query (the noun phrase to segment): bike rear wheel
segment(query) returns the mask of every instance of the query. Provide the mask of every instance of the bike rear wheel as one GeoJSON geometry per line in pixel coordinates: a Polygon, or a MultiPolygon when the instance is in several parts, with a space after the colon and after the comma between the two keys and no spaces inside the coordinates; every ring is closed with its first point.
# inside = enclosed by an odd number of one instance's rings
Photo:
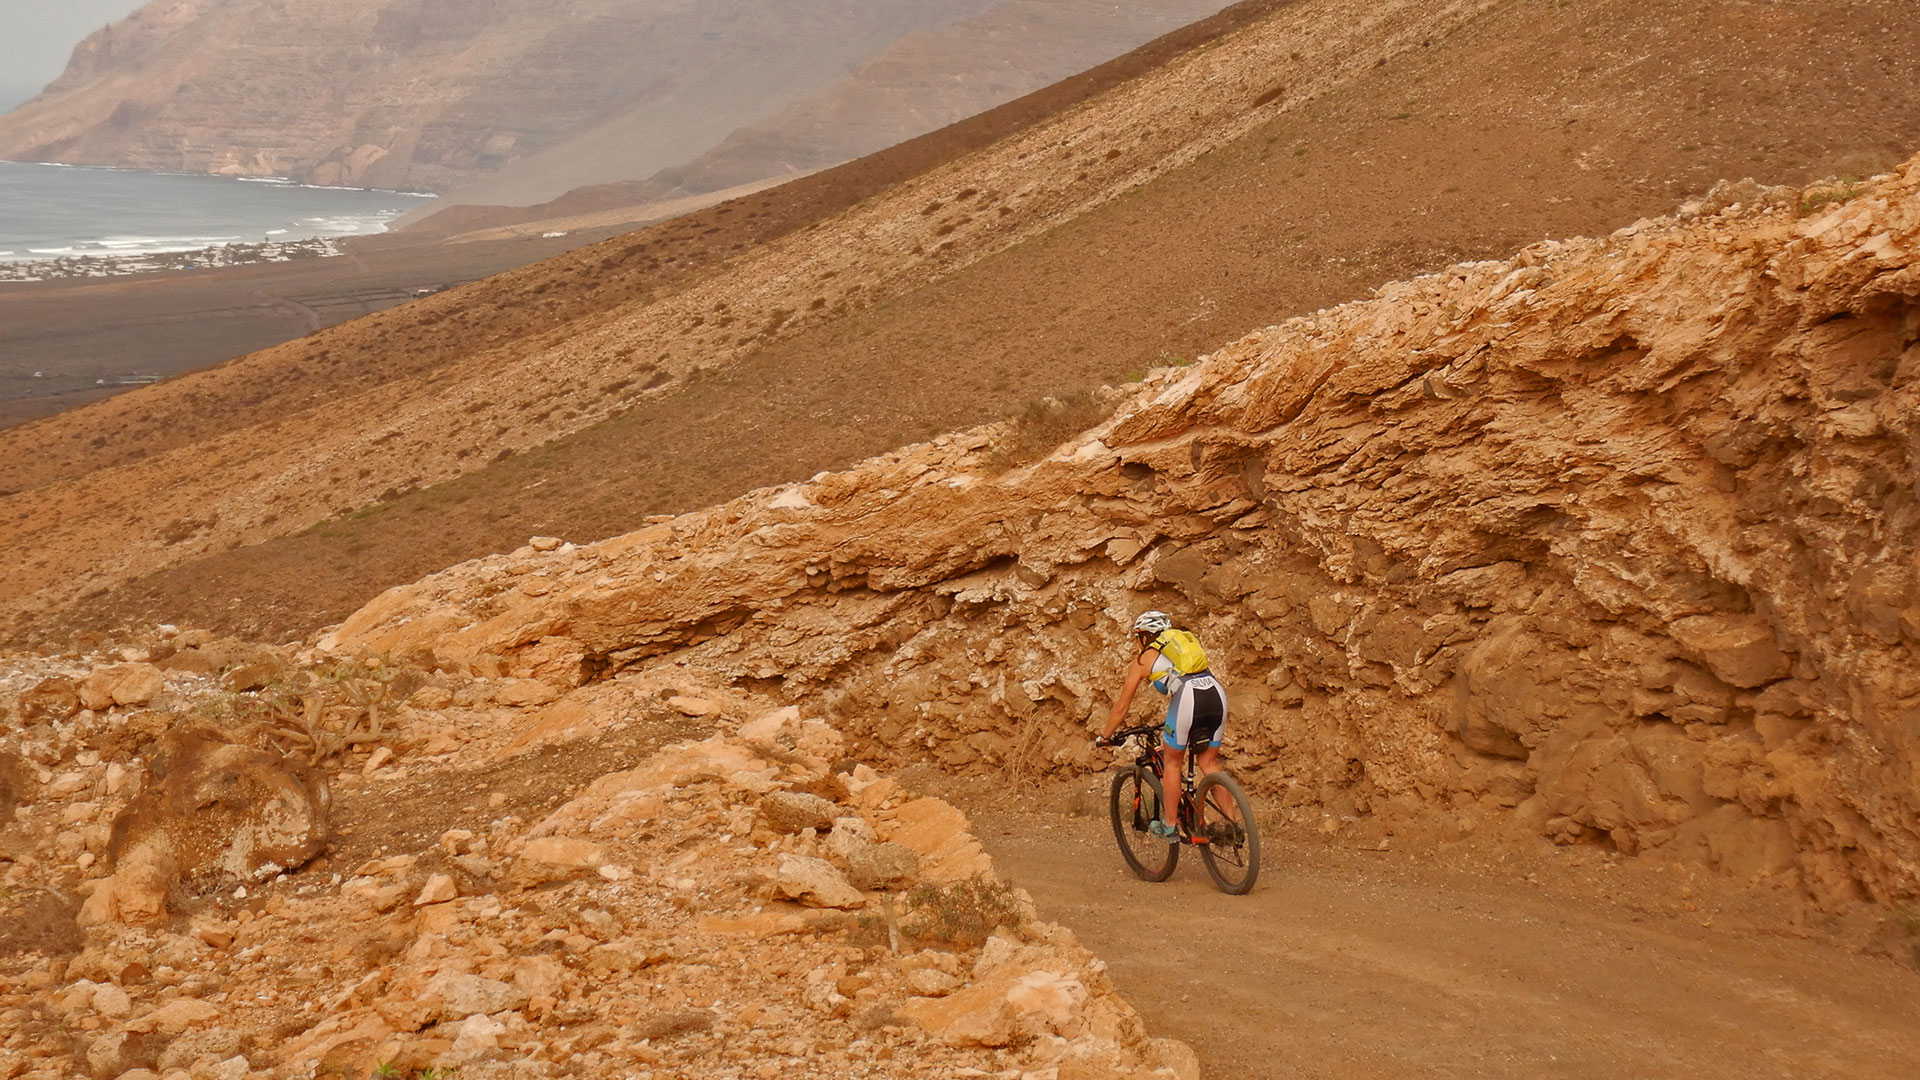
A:
{"type": "Polygon", "coordinates": [[[1209,774],[1200,781],[1196,794],[1204,843],[1200,845],[1205,866],[1218,887],[1228,894],[1241,895],[1251,890],[1258,876],[1260,861],[1259,838],[1250,801],[1235,780],[1224,772],[1209,774]],[[1215,803],[1216,790],[1234,807],[1234,816],[1230,816],[1215,803]]]}
{"type": "Polygon", "coordinates": [[[1110,789],[1110,815],[1115,838],[1125,862],[1136,876],[1149,882],[1163,882],[1171,876],[1176,866],[1179,852],[1178,845],[1152,835],[1148,826],[1160,816],[1162,801],[1161,789],[1158,781],[1149,770],[1137,765],[1128,765],[1115,774],[1110,789]]]}

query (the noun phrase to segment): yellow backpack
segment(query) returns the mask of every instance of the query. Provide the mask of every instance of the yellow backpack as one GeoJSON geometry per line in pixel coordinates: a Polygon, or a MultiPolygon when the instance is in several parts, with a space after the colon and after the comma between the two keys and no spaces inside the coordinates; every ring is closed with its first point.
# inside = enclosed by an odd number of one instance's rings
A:
{"type": "Polygon", "coordinates": [[[1167,658],[1176,674],[1189,675],[1208,669],[1209,665],[1206,653],[1196,636],[1184,630],[1170,628],[1162,632],[1154,638],[1149,647],[1158,651],[1167,658]]]}

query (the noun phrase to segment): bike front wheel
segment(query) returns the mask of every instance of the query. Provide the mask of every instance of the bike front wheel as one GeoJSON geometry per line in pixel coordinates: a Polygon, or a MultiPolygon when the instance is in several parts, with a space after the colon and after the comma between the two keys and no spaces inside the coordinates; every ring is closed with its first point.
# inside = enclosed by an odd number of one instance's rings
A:
{"type": "Polygon", "coordinates": [[[1171,876],[1176,866],[1179,852],[1178,845],[1154,836],[1149,830],[1150,823],[1159,818],[1162,804],[1162,794],[1159,782],[1150,771],[1138,765],[1129,765],[1115,774],[1110,789],[1110,815],[1115,838],[1125,862],[1136,876],[1149,882],[1163,882],[1171,876]]]}
{"type": "Polygon", "coordinates": [[[1260,860],[1259,838],[1251,804],[1238,783],[1228,774],[1220,772],[1203,777],[1196,791],[1201,823],[1201,853],[1209,874],[1222,891],[1234,895],[1244,894],[1251,890],[1259,874],[1260,860]],[[1234,808],[1231,815],[1220,806],[1222,801],[1234,808]]]}

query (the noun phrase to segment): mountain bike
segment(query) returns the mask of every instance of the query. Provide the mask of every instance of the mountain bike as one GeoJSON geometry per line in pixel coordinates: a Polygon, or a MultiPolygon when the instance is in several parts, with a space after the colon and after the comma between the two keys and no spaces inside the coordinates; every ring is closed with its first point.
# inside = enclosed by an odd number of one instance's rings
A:
{"type": "Polygon", "coordinates": [[[1182,844],[1198,847],[1209,874],[1221,890],[1232,895],[1246,894],[1253,886],[1259,873],[1259,840],[1251,803],[1235,779],[1223,770],[1195,780],[1195,752],[1187,753],[1176,822],[1178,835],[1175,841],[1154,837],[1148,825],[1160,816],[1164,786],[1158,724],[1118,730],[1110,741],[1113,745],[1132,744],[1138,749],[1136,760],[1115,773],[1110,788],[1110,815],[1115,837],[1125,862],[1136,876],[1149,882],[1165,882],[1174,872],[1182,844]]]}

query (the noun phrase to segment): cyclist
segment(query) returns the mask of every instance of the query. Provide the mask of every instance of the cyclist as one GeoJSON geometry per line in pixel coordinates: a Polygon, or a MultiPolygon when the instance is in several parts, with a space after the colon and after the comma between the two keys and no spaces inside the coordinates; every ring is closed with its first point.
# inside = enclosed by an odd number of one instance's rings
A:
{"type": "MultiPolygon", "coordinates": [[[[1132,626],[1140,652],[1128,665],[1123,689],[1110,713],[1104,730],[1095,742],[1108,746],[1143,681],[1151,681],[1155,689],[1169,696],[1162,746],[1163,776],[1169,788],[1178,788],[1188,748],[1197,745],[1196,765],[1203,776],[1220,771],[1219,754],[1228,709],[1224,689],[1208,668],[1206,653],[1193,633],[1175,628],[1167,613],[1152,609],[1138,616],[1132,626]]],[[[1162,798],[1161,819],[1151,823],[1149,829],[1157,838],[1176,840],[1178,791],[1172,789],[1162,798]]]]}

